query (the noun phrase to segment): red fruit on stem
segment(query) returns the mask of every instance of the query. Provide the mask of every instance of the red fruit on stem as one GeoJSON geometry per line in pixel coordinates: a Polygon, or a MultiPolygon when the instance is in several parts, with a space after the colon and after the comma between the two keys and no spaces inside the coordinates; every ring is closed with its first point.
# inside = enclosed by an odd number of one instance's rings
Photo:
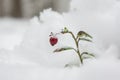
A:
{"type": "Polygon", "coordinates": [[[50,37],[50,43],[53,47],[56,43],[57,45],[58,39],[57,37],[52,37],[54,36],[50,37]]]}

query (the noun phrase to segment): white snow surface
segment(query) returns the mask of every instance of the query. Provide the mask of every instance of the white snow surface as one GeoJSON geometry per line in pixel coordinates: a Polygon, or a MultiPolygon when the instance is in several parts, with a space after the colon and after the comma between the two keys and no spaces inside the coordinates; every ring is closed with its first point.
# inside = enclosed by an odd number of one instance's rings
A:
{"type": "Polygon", "coordinates": [[[120,54],[120,40],[119,36],[120,32],[119,29],[120,22],[119,24],[120,18],[120,4],[119,0],[90,0],[92,1],[86,0],[72,0],[71,5],[70,11],[67,13],[60,14],[57,12],[55,12],[50,9],[44,10],[41,14],[40,12],[40,17],[35,17],[29,21],[23,20],[5,19],[1,19],[0,22],[0,80],[120,80],[120,68],[119,70],[120,64],[120,58],[119,60],[120,54]],[[75,51],[67,51],[59,53],[53,53],[53,50],[59,47],[66,46],[71,46],[75,47],[73,40],[69,38],[71,38],[71,36],[67,35],[57,35],[57,36],[59,40],[58,44],[53,47],[50,45],[49,40],[49,36],[50,32],[60,32],[62,28],[63,28],[66,27],[72,31],[73,31],[75,35],[79,30],[82,30],[87,32],[93,36],[93,42],[91,43],[85,42],[81,42],[80,44],[82,49],[80,50],[85,51],[93,52],[96,57],[91,59],[85,60],[84,65],[80,66],[76,65],[80,63],[78,57],[74,52],[75,51]],[[72,65],[69,67],[63,67],[67,64],[72,65]]]}

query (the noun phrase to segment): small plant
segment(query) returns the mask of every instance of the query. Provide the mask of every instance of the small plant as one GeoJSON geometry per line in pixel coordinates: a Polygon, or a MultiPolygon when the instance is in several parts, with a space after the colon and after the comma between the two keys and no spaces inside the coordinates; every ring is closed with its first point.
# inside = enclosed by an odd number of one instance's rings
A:
{"type": "MultiPolygon", "coordinates": [[[[72,37],[75,43],[76,47],[77,48],[69,47],[65,47],[59,48],[53,51],[55,52],[59,52],[69,50],[74,50],[77,54],[81,63],[82,64],[83,64],[83,60],[89,58],[94,57],[94,55],[90,53],[86,52],[81,52],[79,48],[79,42],[82,41],[93,42],[91,41],[92,37],[92,36],[87,33],[83,31],[79,31],[76,36],[74,35],[72,31],[69,31],[66,27],[59,33],[66,34],[70,34],[72,37]]],[[[50,38],[50,42],[53,47],[56,43],[57,45],[58,39],[58,37],[57,39],[56,34],[54,34],[51,32],[50,38]]]]}

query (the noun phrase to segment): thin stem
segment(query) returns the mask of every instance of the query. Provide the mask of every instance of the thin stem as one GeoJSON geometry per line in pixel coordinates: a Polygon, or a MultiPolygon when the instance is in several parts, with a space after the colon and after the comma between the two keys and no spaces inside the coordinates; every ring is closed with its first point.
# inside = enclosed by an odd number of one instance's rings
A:
{"type": "Polygon", "coordinates": [[[79,57],[81,64],[83,64],[83,60],[81,54],[80,53],[79,46],[79,42],[77,41],[77,37],[76,39],[74,35],[71,31],[67,32],[70,33],[72,36],[75,42],[77,49],[77,51],[75,50],[77,53],[79,57]]]}
{"type": "Polygon", "coordinates": [[[77,54],[78,51],[77,50],[73,48],[73,49],[77,54]]]}
{"type": "Polygon", "coordinates": [[[73,33],[71,32],[69,32],[72,36],[75,42],[77,49],[79,48],[78,43],[73,33]]]}
{"type": "Polygon", "coordinates": [[[79,50],[78,50],[77,54],[78,54],[81,64],[83,64],[83,60],[79,50]]]}

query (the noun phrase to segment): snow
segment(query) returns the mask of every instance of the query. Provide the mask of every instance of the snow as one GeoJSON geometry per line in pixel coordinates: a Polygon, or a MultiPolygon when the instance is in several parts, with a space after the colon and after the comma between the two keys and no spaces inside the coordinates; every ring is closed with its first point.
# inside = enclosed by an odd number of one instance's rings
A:
{"type": "Polygon", "coordinates": [[[0,80],[81,80],[118,80],[120,79],[119,75],[120,73],[119,66],[120,68],[119,52],[120,44],[119,39],[120,41],[119,34],[119,28],[120,14],[119,16],[120,10],[119,12],[120,5],[119,7],[120,2],[115,0],[100,0],[102,1],[96,0],[91,0],[93,1],[85,0],[72,0],[71,5],[71,10],[67,13],[60,14],[60,13],[53,11],[50,9],[44,10],[41,14],[40,12],[41,17],[35,17],[29,21],[23,20],[5,19],[1,19],[0,22],[0,76],[0,80]],[[67,45],[75,47],[73,40],[70,40],[71,36],[67,35],[58,35],[59,43],[53,47],[50,45],[49,40],[49,36],[50,32],[57,32],[62,31],[60,30],[66,26],[68,28],[76,34],[77,31],[82,30],[83,30],[89,33],[93,36],[93,43],[88,43],[84,42],[80,43],[81,47],[83,51],[85,50],[91,52],[93,52],[96,56],[97,57],[87,60],[85,60],[85,62],[83,66],[78,66],[79,62],[80,63],[78,58],[74,51],[67,51],[60,53],[53,53],[53,50],[57,48],[58,47],[65,46],[67,45]],[[68,67],[63,67],[67,64],[71,65],[68,67]]]}

